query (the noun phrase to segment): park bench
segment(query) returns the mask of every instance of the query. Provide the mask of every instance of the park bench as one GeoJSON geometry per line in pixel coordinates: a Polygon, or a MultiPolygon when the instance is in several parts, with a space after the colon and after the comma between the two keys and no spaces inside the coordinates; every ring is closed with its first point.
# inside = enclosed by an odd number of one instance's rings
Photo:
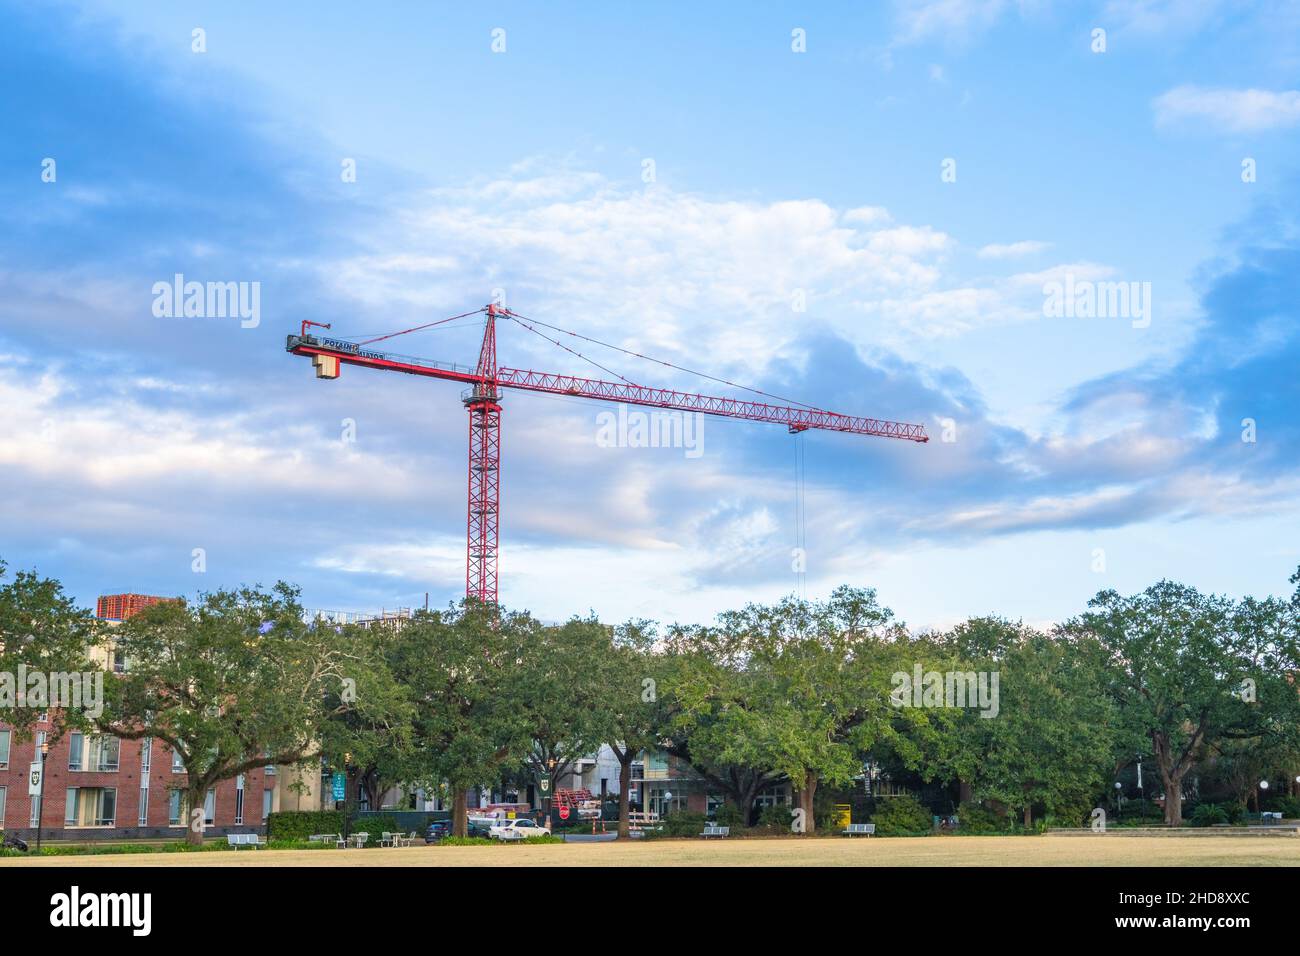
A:
{"type": "Polygon", "coordinates": [[[364,848],[369,839],[370,834],[365,831],[364,831],[353,834],[350,838],[353,842],[354,847],[358,849],[364,848]]]}
{"type": "Polygon", "coordinates": [[[726,826],[706,825],[700,836],[703,838],[715,837],[724,838],[728,837],[730,828],[726,826]]]}
{"type": "Polygon", "coordinates": [[[869,837],[873,835],[875,831],[875,823],[851,823],[842,831],[842,835],[851,836],[865,835],[869,837]]]}
{"type": "Polygon", "coordinates": [[[266,841],[262,839],[256,834],[233,834],[227,836],[228,845],[233,848],[237,849],[243,846],[247,846],[257,849],[266,846],[266,841]]]}

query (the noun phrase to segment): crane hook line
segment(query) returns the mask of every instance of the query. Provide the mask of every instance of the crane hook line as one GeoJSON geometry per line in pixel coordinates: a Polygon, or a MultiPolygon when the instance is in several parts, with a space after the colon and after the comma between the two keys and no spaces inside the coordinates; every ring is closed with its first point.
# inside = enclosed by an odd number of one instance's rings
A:
{"type": "Polygon", "coordinates": [[[512,313],[506,311],[506,315],[518,324],[554,345],[585,361],[609,375],[613,375],[632,387],[639,388],[644,388],[609,368],[547,336],[528,324],[530,320],[526,321],[512,313]]]}
{"type": "MultiPolygon", "coordinates": [[[[559,332],[648,361],[732,387],[815,411],[826,411],[818,407],[757,389],[658,359],[599,340],[534,319],[526,320],[559,332]]],[[[523,319],[527,318],[507,310],[507,314],[516,319],[523,319]]]]}

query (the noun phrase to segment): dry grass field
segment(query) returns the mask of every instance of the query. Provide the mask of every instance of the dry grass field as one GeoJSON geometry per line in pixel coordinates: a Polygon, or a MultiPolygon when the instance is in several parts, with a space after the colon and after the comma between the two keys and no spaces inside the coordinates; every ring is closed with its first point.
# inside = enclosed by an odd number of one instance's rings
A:
{"type": "Polygon", "coordinates": [[[43,867],[119,867],[382,866],[401,867],[446,866],[916,866],[1300,866],[1300,838],[1294,837],[973,837],[940,836],[921,838],[887,838],[757,839],[721,841],[676,840],[524,846],[419,847],[396,849],[216,852],[212,853],[0,859],[0,868],[43,867]]]}

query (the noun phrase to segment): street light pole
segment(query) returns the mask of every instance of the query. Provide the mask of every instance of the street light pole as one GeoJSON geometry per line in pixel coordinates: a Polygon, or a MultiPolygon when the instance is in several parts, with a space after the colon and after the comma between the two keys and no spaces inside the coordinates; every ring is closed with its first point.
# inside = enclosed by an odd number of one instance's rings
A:
{"type": "Polygon", "coordinates": [[[41,755],[41,772],[37,811],[37,854],[41,853],[42,835],[43,800],[47,767],[47,760],[49,749],[49,744],[46,740],[41,743],[40,749],[41,755]]]}

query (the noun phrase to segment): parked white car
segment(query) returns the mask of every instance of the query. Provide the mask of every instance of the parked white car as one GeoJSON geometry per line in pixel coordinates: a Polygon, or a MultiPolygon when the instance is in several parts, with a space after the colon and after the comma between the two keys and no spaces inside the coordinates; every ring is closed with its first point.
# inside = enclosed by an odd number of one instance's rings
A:
{"type": "Polygon", "coordinates": [[[504,840],[520,840],[550,834],[550,829],[540,825],[527,818],[508,819],[490,827],[490,834],[492,838],[504,840]]]}

